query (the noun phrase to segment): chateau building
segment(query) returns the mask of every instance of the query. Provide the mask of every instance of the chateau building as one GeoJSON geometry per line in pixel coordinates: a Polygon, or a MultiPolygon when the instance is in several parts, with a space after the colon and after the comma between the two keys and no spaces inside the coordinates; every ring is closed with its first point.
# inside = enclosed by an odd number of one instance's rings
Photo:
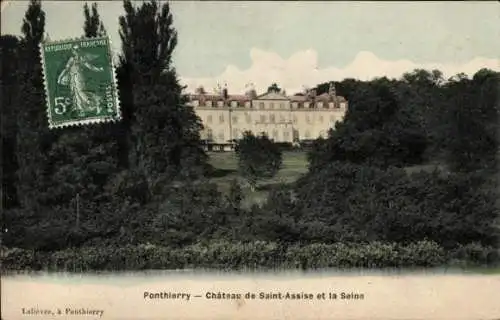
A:
{"type": "Polygon", "coordinates": [[[328,130],[334,126],[336,122],[342,120],[348,105],[344,98],[336,95],[335,90],[332,86],[328,92],[317,96],[313,92],[303,95],[297,95],[289,96],[277,90],[272,90],[256,97],[255,91],[251,91],[244,95],[229,95],[226,88],[219,94],[208,94],[200,92],[188,95],[188,104],[193,107],[196,113],[200,118],[204,126],[202,137],[209,145],[231,146],[233,141],[240,139],[245,131],[250,131],[257,135],[263,132],[271,139],[277,142],[284,142],[297,143],[303,140],[309,140],[327,136],[328,130]]]}

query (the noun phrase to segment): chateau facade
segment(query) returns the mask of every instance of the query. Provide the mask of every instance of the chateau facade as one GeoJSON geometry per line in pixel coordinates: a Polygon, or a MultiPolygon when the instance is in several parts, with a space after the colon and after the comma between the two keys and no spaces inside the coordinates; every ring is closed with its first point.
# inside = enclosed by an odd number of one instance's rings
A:
{"type": "Polygon", "coordinates": [[[221,94],[212,94],[200,93],[188,95],[188,105],[193,107],[196,113],[203,123],[202,139],[213,145],[230,145],[232,141],[240,139],[245,131],[250,131],[257,135],[263,132],[267,134],[269,138],[277,142],[285,142],[296,143],[302,140],[309,140],[327,136],[328,130],[334,126],[336,122],[342,120],[348,106],[345,98],[335,95],[335,90],[331,87],[330,92],[317,96],[313,92],[305,95],[288,96],[276,90],[258,96],[251,92],[244,95],[228,95],[225,88],[221,94]]]}

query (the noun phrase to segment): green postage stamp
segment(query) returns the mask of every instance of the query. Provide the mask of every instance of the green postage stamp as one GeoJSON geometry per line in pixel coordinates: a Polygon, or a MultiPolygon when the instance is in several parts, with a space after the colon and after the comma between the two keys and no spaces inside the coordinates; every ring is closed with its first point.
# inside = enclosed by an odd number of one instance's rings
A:
{"type": "Polygon", "coordinates": [[[119,100],[114,67],[112,61],[111,47],[108,37],[84,38],[52,42],[46,42],[41,44],[41,55],[44,74],[47,106],[47,114],[50,128],[55,128],[76,125],[114,121],[120,120],[119,100]]]}

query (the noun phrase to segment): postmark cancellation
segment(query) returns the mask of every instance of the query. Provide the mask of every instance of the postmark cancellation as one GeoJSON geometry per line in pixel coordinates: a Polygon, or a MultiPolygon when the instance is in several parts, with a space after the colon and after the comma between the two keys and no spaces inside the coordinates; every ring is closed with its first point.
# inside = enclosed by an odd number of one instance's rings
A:
{"type": "Polygon", "coordinates": [[[101,37],[97,38],[82,38],[51,42],[45,42],[41,44],[41,55],[44,77],[44,82],[46,94],[47,114],[50,128],[57,128],[69,126],[103,122],[118,121],[121,117],[119,105],[119,98],[110,42],[108,37],[101,37]]]}

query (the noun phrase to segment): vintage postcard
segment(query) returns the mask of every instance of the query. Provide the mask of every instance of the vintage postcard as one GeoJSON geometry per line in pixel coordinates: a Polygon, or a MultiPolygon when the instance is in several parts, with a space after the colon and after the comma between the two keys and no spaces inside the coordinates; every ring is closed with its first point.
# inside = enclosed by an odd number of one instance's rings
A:
{"type": "Polygon", "coordinates": [[[500,44],[498,36],[498,2],[198,1],[15,1],[1,2],[2,169],[1,260],[1,320],[46,319],[159,319],[269,320],[282,319],[485,319],[500,319],[500,188],[499,181],[500,129],[500,44]]]}

